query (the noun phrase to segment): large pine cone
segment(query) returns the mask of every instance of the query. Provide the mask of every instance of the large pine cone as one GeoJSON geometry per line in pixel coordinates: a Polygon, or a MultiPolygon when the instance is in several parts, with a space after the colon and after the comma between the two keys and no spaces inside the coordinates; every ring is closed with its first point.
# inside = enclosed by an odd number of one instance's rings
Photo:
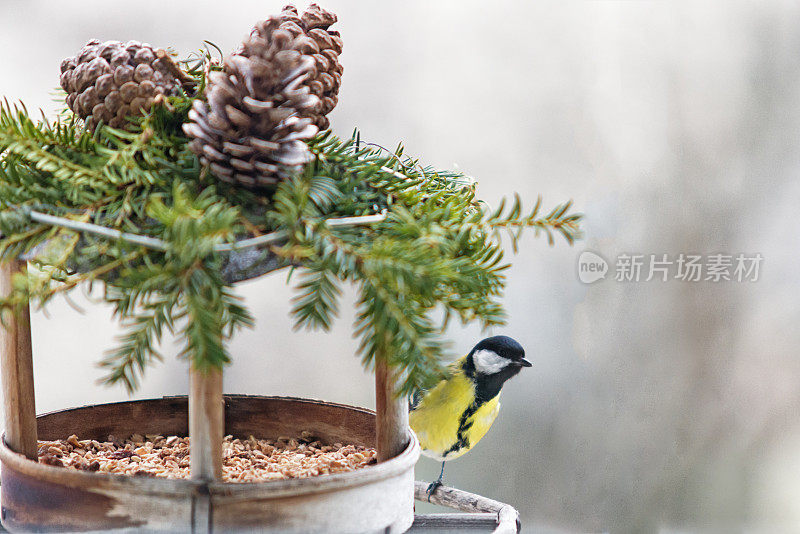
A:
{"type": "Polygon", "coordinates": [[[222,71],[210,71],[205,94],[208,103],[197,100],[189,114],[190,122],[184,124],[184,131],[191,137],[190,148],[218,179],[250,187],[272,186],[285,179],[298,167],[310,159],[310,152],[303,140],[313,137],[318,131],[310,118],[303,118],[318,104],[318,100],[303,83],[314,68],[314,59],[298,52],[298,39],[307,39],[303,36],[295,37],[289,31],[278,29],[282,19],[273,17],[261,24],[264,31],[250,36],[239,51],[226,58],[222,71]]]}
{"type": "Polygon", "coordinates": [[[85,120],[87,128],[93,130],[99,122],[118,128],[125,128],[129,123],[126,117],[141,115],[150,109],[156,98],[178,94],[182,82],[190,82],[165,51],[136,41],[127,42],[90,40],[76,56],[65,59],[61,65],[61,86],[67,93],[66,101],[69,108],[77,115],[85,120]]]}
{"type": "MultiPolygon", "coordinates": [[[[313,109],[302,115],[309,118],[322,130],[329,128],[329,119],[325,116],[332,111],[338,102],[338,94],[341,83],[343,69],[339,61],[343,46],[342,40],[338,31],[328,29],[338,20],[336,15],[321,8],[316,4],[312,4],[301,16],[293,5],[286,5],[279,16],[281,20],[280,29],[287,30],[294,36],[304,35],[308,39],[296,41],[297,50],[312,57],[315,63],[315,68],[304,83],[309,89],[311,93],[319,97],[319,102],[313,109]]],[[[262,23],[254,27],[253,34],[258,35],[270,30],[270,26],[262,23]]]]}

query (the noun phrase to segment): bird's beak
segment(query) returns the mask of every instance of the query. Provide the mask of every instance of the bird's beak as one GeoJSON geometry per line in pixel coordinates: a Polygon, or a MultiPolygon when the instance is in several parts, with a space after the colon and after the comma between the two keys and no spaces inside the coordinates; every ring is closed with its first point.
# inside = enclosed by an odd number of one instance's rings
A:
{"type": "Polygon", "coordinates": [[[523,359],[518,360],[518,364],[523,367],[531,367],[532,365],[532,363],[526,359],[525,358],[521,358],[523,359]]]}

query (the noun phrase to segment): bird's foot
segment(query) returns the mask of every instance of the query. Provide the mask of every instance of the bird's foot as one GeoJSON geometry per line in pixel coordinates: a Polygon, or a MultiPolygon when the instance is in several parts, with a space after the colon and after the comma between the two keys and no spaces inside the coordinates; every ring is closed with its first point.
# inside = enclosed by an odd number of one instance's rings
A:
{"type": "Polygon", "coordinates": [[[443,486],[443,483],[441,479],[439,479],[435,481],[431,483],[430,483],[426,491],[426,493],[428,496],[428,502],[430,502],[430,499],[432,495],[439,487],[443,486]]]}

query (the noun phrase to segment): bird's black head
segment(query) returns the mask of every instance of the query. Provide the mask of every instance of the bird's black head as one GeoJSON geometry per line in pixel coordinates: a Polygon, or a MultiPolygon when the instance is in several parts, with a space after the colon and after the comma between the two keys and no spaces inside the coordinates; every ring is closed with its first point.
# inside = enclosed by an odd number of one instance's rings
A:
{"type": "Polygon", "coordinates": [[[504,382],[516,375],[524,367],[530,367],[531,363],[524,358],[525,354],[524,350],[518,342],[508,336],[493,336],[480,341],[470,352],[465,360],[463,368],[465,373],[476,382],[476,392],[479,399],[484,402],[489,400],[498,394],[504,382]]]}

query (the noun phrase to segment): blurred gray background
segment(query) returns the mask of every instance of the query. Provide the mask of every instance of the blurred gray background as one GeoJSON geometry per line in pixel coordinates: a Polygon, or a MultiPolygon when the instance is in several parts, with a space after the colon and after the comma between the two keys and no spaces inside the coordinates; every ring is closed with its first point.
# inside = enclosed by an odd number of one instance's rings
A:
{"type": "MultiPolygon", "coordinates": [[[[796,3],[596,2],[561,3],[447,1],[367,2],[329,0],[325,5],[338,13],[345,45],[343,90],[332,120],[334,131],[345,136],[358,126],[366,139],[391,147],[403,140],[409,152],[438,167],[456,167],[480,179],[479,195],[493,203],[514,190],[532,202],[540,192],[549,206],[572,197],[585,216],[586,239],[571,248],[560,242],[554,248],[528,234],[510,272],[506,300],[511,321],[498,331],[520,339],[536,365],[506,386],[500,418],[479,447],[447,468],[446,482],[518,506],[529,532],[800,532],[800,332],[800,220],[797,216],[800,179],[800,7],[796,3]],[[758,282],[616,282],[613,262],[618,254],[742,253],[763,255],[758,282]],[[576,275],[577,257],[582,250],[596,251],[612,263],[609,277],[592,285],[581,284],[576,275]]],[[[282,1],[214,2],[193,1],[79,2],[0,0],[0,94],[51,113],[60,60],[75,53],[89,38],[141,40],[187,53],[208,39],[231,51],[255,21],[280,10],[282,1]]],[[[292,332],[285,272],[239,286],[258,321],[257,329],[239,334],[232,346],[236,359],[225,375],[226,392],[296,395],[373,406],[372,377],[361,369],[351,337],[352,307],[347,304],[331,333],[292,332]]],[[[82,315],[60,300],[34,318],[37,408],[42,412],[83,404],[126,399],[125,390],[94,385],[101,372],[94,366],[118,332],[108,310],[76,295],[82,315]]],[[[187,392],[186,365],[171,357],[149,372],[136,398],[187,392]]],[[[467,351],[482,334],[475,328],[451,329],[458,351],[467,351]]],[[[417,478],[433,479],[438,465],[423,458],[417,478]]]]}

